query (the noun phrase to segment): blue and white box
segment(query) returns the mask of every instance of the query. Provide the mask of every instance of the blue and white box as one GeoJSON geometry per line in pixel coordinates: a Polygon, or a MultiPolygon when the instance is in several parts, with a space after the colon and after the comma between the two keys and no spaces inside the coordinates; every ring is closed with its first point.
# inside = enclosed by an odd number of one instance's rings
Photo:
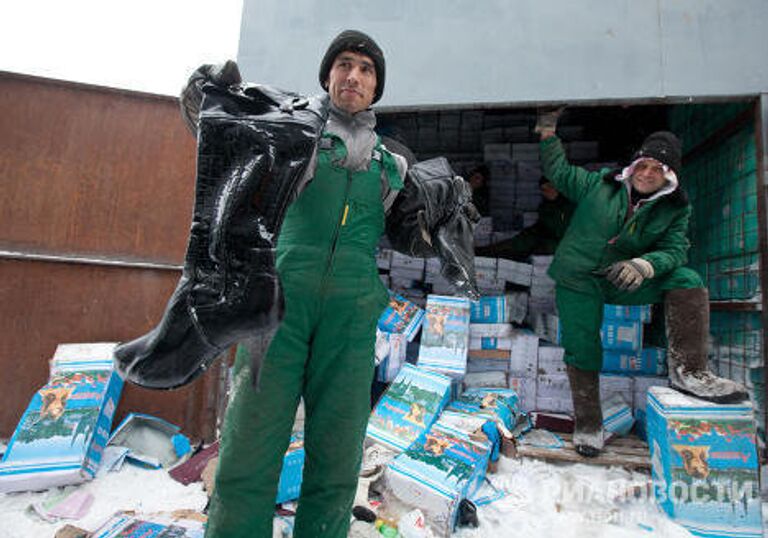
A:
{"type": "Polygon", "coordinates": [[[604,319],[613,319],[620,320],[639,321],[644,324],[650,322],[651,312],[651,305],[618,305],[604,304],[604,319]]]}
{"type": "Polygon", "coordinates": [[[449,377],[406,363],[388,389],[380,398],[369,419],[366,435],[368,439],[399,451],[405,450],[422,434],[430,427],[449,400],[452,382],[449,377]]]}
{"type": "Polygon", "coordinates": [[[507,298],[503,295],[491,296],[481,297],[478,301],[474,301],[470,303],[471,310],[470,315],[470,323],[505,323],[509,322],[507,298]]]}
{"type": "Polygon", "coordinates": [[[649,350],[644,349],[639,352],[631,351],[623,351],[608,349],[603,351],[603,365],[601,371],[607,373],[612,373],[628,375],[662,375],[666,373],[666,366],[664,361],[666,357],[665,349],[659,348],[649,348],[649,350]]]}
{"type": "Polygon", "coordinates": [[[378,320],[378,326],[379,330],[389,333],[397,333],[406,335],[408,341],[412,341],[421,327],[424,316],[424,310],[401,295],[390,292],[390,301],[378,320]]]}
{"type": "Polygon", "coordinates": [[[470,301],[464,298],[448,296],[429,295],[427,301],[424,327],[419,350],[418,364],[422,368],[439,372],[455,377],[461,377],[466,371],[467,354],[469,341],[470,301]]]}
{"type": "Polygon", "coordinates": [[[116,343],[93,343],[89,344],[59,344],[51,363],[51,373],[48,383],[35,394],[18,424],[0,465],[0,492],[30,491],[80,483],[93,478],[99,466],[104,448],[109,438],[113,416],[118,403],[123,384],[122,380],[113,369],[112,353],[116,343]]]}
{"type": "Polygon", "coordinates": [[[386,468],[386,492],[393,495],[402,502],[420,509],[424,514],[426,521],[437,536],[446,538],[450,536],[457,522],[459,505],[462,499],[471,497],[483,483],[491,451],[491,443],[472,440],[466,433],[439,425],[435,425],[407,450],[395,458],[386,468]]]}
{"type": "Polygon", "coordinates": [[[469,388],[461,394],[459,398],[449,403],[447,409],[483,418],[494,421],[502,432],[511,436],[511,431],[515,426],[520,415],[519,396],[513,389],[505,388],[469,388]]]}
{"type": "Polygon", "coordinates": [[[298,498],[300,493],[305,459],[304,439],[303,432],[299,431],[292,434],[288,448],[284,456],[283,464],[280,475],[276,500],[276,504],[278,504],[298,498]]]}
{"type": "Polygon", "coordinates": [[[636,352],[640,350],[642,346],[643,324],[639,321],[612,319],[606,319],[603,323],[600,331],[603,348],[612,350],[623,351],[631,351],[636,352]]]}
{"type": "Polygon", "coordinates": [[[376,354],[379,361],[376,368],[376,380],[380,382],[388,383],[394,380],[405,362],[408,342],[406,334],[389,333],[377,331],[376,354]]]}
{"type": "Polygon", "coordinates": [[[716,404],[685,395],[667,387],[651,387],[648,392],[647,425],[655,495],[660,506],[670,517],[697,536],[753,538],[763,537],[760,494],[758,481],[759,471],[756,444],[756,432],[752,406],[749,401],[730,405],[716,404]]]}
{"type": "Polygon", "coordinates": [[[634,418],[630,405],[623,396],[617,393],[613,393],[605,399],[601,400],[601,407],[603,415],[603,426],[606,432],[622,436],[627,435],[631,430],[634,424],[634,418]]]}

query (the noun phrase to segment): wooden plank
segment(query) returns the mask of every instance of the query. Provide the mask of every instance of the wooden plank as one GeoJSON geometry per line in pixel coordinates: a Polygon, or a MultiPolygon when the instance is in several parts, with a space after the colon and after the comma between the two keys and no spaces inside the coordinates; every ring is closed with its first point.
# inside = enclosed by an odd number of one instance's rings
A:
{"type": "Polygon", "coordinates": [[[528,457],[548,461],[572,463],[582,463],[605,466],[619,466],[642,470],[651,470],[650,456],[647,444],[638,438],[630,436],[611,439],[600,455],[594,458],[586,458],[577,453],[574,448],[571,434],[557,434],[563,440],[564,446],[559,448],[546,448],[514,443],[514,446],[509,449],[508,454],[514,457],[528,457]]]}

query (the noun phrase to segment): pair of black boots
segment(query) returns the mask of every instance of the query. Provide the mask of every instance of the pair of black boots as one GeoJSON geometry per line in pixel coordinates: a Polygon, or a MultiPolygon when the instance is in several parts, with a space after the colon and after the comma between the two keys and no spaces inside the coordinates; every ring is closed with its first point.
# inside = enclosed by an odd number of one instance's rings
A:
{"type": "MultiPolygon", "coordinates": [[[[745,400],[748,396],[743,386],[731,380],[714,375],[708,367],[709,303],[707,288],[669,290],[665,296],[665,316],[668,346],[668,363],[670,387],[701,399],[718,403],[733,403],[745,400]]],[[[575,421],[573,443],[577,452],[586,457],[596,457],[603,448],[605,435],[602,424],[603,419],[600,401],[599,372],[582,370],[568,364],[567,372],[571,389],[575,421]]]]}
{"type": "Polygon", "coordinates": [[[116,367],[125,379],[144,387],[168,389],[187,384],[204,372],[221,353],[238,341],[272,331],[281,320],[284,308],[283,297],[275,265],[276,240],[288,205],[295,196],[297,187],[304,175],[327,118],[327,102],[320,99],[311,101],[294,94],[263,86],[243,85],[225,87],[211,83],[200,85],[205,96],[199,115],[196,198],[190,236],[182,275],[158,326],[146,335],[118,346],[114,354],[116,367]]]}

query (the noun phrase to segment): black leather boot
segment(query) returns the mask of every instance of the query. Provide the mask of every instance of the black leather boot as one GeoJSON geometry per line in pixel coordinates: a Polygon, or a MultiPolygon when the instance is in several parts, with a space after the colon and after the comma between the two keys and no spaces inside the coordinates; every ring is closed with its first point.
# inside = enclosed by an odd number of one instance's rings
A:
{"type": "Polygon", "coordinates": [[[677,289],[668,291],[665,296],[665,311],[668,346],[668,359],[669,379],[672,387],[680,391],[705,400],[720,403],[729,403],[740,402],[748,398],[746,390],[742,385],[731,380],[717,376],[708,369],[709,303],[707,288],[694,289],[677,289]]]}
{"type": "Polygon", "coordinates": [[[275,249],[277,238],[288,204],[294,199],[298,185],[305,173],[327,117],[327,98],[308,100],[299,96],[264,86],[246,85],[223,88],[207,83],[199,121],[196,195],[193,220],[182,276],[158,326],[147,334],[117,347],[114,354],[117,369],[125,379],[148,388],[168,389],[187,384],[206,370],[216,357],[237,341],[272,331],[283,317],[283,298],[275,265],[275,249]]]}
{"type": "Polygon", "coordinates": [[[573,442],[575,450],[581,455],[587,457],[596,457],[603,449],[605,438],[603,427],[603,417],[600,399],[599,378],[599,372],[579,369],[567,364],[566,369],[571,390],[575,420],[573,442]]]}
{"type": "Polygon", "coordinates": [[[461,177],[456,176],[446,158],[440,157],[417,163],[409,168],[404,187],[396,199],[388,216],[386,225],[387,235],[396,250],[415,257],[439,257],[441,262],[441,274],[462,294],[474,300],[479,299],[474,266],[474,228],[480,217],[471,200],[470,186],[461,177]]]}

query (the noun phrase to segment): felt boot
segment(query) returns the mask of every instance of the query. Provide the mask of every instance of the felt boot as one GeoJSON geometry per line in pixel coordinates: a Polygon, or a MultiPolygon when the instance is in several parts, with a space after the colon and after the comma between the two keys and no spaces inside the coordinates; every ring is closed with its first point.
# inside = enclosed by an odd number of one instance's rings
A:
{"type": "Polygon", "coordinates": [[[709,330],[709,309],[708,290],[704,288],[676,289],[667,292],[665,298],[665,308],[668,351],[669,381],[672,387],[680,391],[702,399],[718,403],[730,403],[744,401],[748,396],[744,386],[731,380],[717,376],[709,370],[707,362],[708,356],[707,349],[709,330]]]}
{"type": "Polygon", "coordinates": [[[579,369],[567,364],[567,370],[572,397],[575,422],[573,440],[574,447],[579,454],[586,457],[596,457],[604,447],[604,441],[603,418],[600,400],[599,379],[599,372],[579,369]]]}

